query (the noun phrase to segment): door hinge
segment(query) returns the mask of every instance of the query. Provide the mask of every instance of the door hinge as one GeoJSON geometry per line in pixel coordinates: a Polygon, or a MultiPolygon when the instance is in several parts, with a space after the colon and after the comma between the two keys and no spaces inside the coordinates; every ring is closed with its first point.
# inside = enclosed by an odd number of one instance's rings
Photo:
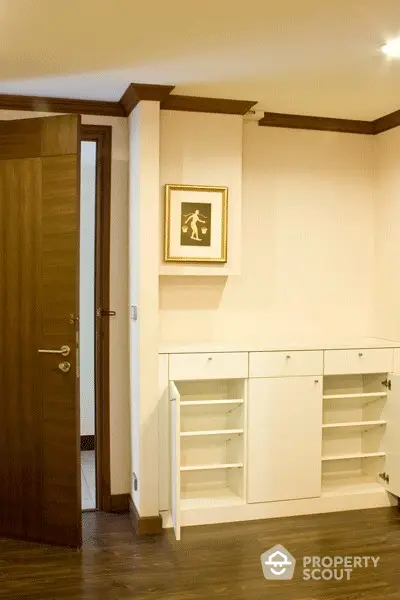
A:
{"type": "Polygon", "coordinates": [[[97,308],[96,311],[96,316],[98,317],[105,316],[109,317],[114,316],[116,316],[116,311],[107,309],[97,308]]]}
{"type": "Polygon", "coordinates": [[[389,475],[385,472],[381,472],[383,473],[380,473],[377,475],[387,483],[389,483],[390,477],[389,479],[389,475]]]}
{"type": "Polygon", "coordinates": [[[79,325],[79,316],[74,314],[75,313],[70,313],[69,318],[69,324],[74,325],[80,326],[79,325]]]}
{"type": "Polygon", "coordinates": [[[391,390],[392,388],[391,380],[387,379],[386,379],[380,383],[383,383],[381,384],[388,388],[388,390],[391,390]]]}

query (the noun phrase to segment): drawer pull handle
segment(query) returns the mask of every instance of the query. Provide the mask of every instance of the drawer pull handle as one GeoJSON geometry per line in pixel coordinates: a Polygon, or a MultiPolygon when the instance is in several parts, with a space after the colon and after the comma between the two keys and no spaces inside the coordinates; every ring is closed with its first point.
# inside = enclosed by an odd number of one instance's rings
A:
{"type": "Polygon", "coordinates": [[[212,357],[208,357],[208,361],[212,361],[212,357]]]}
{"type": "Polygon", "coordinates": [[[291,355],[287,354],[286,357],[286,359],[290,359],[291,357],[291,355]]]}
{"type": "Polygon", "coordinates": [[[316,379],[314,381],[315,384],[319,383],[319,381],[320,380],[316,379]]]}
{"type": "Polygon", "coordinates": [[[358,355],[359,357],[363,357],[363,353],[361,352],[359,352],[358,355]]]}

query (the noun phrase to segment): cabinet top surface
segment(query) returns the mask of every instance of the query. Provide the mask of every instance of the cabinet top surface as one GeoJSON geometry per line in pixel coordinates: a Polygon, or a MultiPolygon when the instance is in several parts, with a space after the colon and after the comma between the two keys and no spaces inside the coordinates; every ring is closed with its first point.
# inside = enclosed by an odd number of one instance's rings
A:
{"type": "Polygon", "coordinates": [[[159,354],[199,353],[222,352],[261,352],[295,350],[330,350],[358,348],[396,348],[400,347],[400,341],[387,340],[382,338],[364,337],[365,338],[339,339],[331,339],[333,338],[306,340],[295,340],[292,338],[250,341],[236,342],[218,342],[196,343],[172,344],[162,344],[159,350],[159,354]]]}

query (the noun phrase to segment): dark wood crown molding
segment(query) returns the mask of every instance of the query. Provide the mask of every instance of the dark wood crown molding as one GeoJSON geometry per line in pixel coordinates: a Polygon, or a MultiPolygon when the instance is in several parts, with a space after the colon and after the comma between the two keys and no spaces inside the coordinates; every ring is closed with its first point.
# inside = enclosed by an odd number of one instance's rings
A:
{"type": "MultiPolygon", "coordinates": [[[[54,113],[81,114],[117,117],[127,117],[141,100],[159,101],[162,110],[244,115],[254,107],[257,102],[250,101],[203,97],[171,94],[175,86],[135,83],[131,83],[119,101],[108,101],[65,98],[0,94],[0,110],[30,111],[54,113]]],[[[369,135],[376,135],[400,126],[400,109],[371,121],[346,119],[266,112],[259,122],[259,126],[350,133],[369,135]]]]}
{"type": "Polygon", "coordinates": [[[0,94],[0,109],[7,110],[33,111],[40,112],[98,115],[105,116],[125,116],[123,107],[117,102],[112,102],[93,100],[84,100],[64,98],[57,98],[33,96],[27,96],[0,94]]]}
{"type": "Polygon", "coordinates": [[[371,135],[375,134],[374,122],[368,121],[345,119],[321,117],[299,115],[265,112],[263,117],[259,122],[259,126],[311,130],[351,133],[371,135]]]}
{"type": "Polygon", "coordinates": [[[381,117],[372,122],[374,129],[374,135],[379,134],[394,128],[400,125],[400,109],[391,113],[381,117]]]}
{"type": "Polygon", "coordinates": [[[223,114],[231,114],[244,115],[258,102],[250,101],[213,98],[179,95],[169,95],[161,104],[161,110],[168,110],[212,113],[223,114]]]}
{"type": "Polygon", "coordinates": [[[132,111],[140,101],[145,100],[156,101],[163,102],[173,90],[175,86],[146,84],[131,83],[121,98],[120,103],[124,111],[125,116],[129,116],[132,111]]]}

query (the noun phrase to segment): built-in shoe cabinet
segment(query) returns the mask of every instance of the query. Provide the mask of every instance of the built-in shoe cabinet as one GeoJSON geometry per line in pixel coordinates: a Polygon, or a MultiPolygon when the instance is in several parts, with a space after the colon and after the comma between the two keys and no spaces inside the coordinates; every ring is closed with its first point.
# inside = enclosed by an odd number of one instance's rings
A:
{"type": "Polygon", "coordinates": [[[391,493],[400,497],[400,388],[397,361],[399,350],[390,347],[246,352],[180,353],[163,356],[168,365],[168,381],[164,372],[163,414],[167,414],[168,435],[160,436],[160,459],[167,468],[170,481],[169,505],[162,507],[165,526],[173,525],[178,540],[183,525],[252,519],[263,517],[389,505],[395,501],[391,493]]]}

